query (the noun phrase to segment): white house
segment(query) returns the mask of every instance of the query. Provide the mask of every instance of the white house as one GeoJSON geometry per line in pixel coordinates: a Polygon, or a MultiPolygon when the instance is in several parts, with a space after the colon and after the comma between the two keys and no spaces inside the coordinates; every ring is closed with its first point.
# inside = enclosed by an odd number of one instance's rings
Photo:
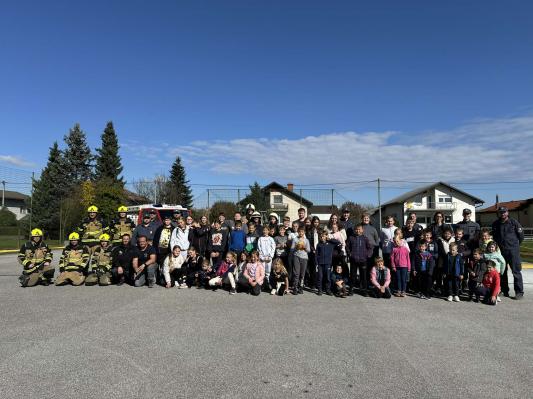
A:
{"type": "Polygon", "coordinates": [[[28,214],[27,200],[30,198],[26,195],[18,192],[5,190],[0,191],[1,198],[1,202],[0,206],[5,207],[10,211],[15,214],[18,221],[28,214]]]}
{"type": "MultiPolygon", "coordinates": [[[[432,223],[435,212],[440,211],[444,214],[445,223],[454,224],[460,222],[463,218],[462,213],[464,209],[470,209],[472,213],[471,219],[475,220],[476,207],[482,205],[484,201],[455,187],[443,182],[439,182],[426,186],[417,188],[402,195],[385,202],[381,207],[382,218],[392,215],[402,227],[410,212],[415,212],[417,216],[417,222],[425,227],[432,223]]],[[[376,209],[372,215],[374,219],[378,219],[378,209],[376,209]]]]}
{"type": "Polygon", "coordinates": [[[268,193],[269,197],[270,209],[279,215],[281,221],[285,215],[289,216],[292,221],[298,219],[298,209],[303,208],[307,211],[313,206],[312,202],[302,197],[294,191],[294,186],[290,183],[286,187],[276,182],[272,182],[263,188],[264,192],[268,193]]]}

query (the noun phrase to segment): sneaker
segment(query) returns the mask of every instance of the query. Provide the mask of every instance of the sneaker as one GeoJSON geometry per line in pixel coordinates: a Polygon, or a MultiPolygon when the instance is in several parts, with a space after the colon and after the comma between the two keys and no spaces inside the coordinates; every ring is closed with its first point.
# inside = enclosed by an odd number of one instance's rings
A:
{"type": "Polygon", "coordinates": [[[447,297],[447,301],[452,302],[453,301],[453,297],[451,295],[447,297]]]}
{"type": "Polygon", "coordinates": [[[400,295],[400,297],[404,298],[405,296],[406,298],[406,294],[403,292],[401,292],[400,295]]]}
{"type": "Polygon", "coordinates": [[[270,293],[270,295],[275,295],[276,294],[276,290],[274,289],[272,289],[270,293]]]}
{"type": "Polygon", "coordinates": [[[515,300],[519,300],[523,299],[524,293],[517,293],[515,296],[515,300]]]}
{"type": "Polygon", "coordinates": [[[187,286],[188,285],[184,282],[180,284],[180,288],[186,288],[187,286]]]}
{"type": "Polygon", "coordinates": [[[402,295],[398,292],[395,292],[393,295],[396,297],[400,297],[402,295]]]}
{"type": "Polygon", "coordinates": [[[502,294],[506,297],[509,297],[509,292],[506,292],[502,294]]]}
{"type": "Polygon", "coordinates": [[[294,289],[292,292],[292,295],[296,296],[297,294],[298,296],[298,290],[294,289]]]}
{"type": "Polygon", "coordinates": [[[427,300],[429,300],[433,299],[429,296],[424,298],[427,300]]]}
{"type": "Polygon", "coordinates": [[[364,297],[368,297],[369,296],[367,290],[363,290],[362,296],[364,297]]]}
{"type": "Polygon", "coordinates": [[[154,283],[153,282],[149,282],[148,284],[148,288],[153,288],[154,287],[154,283]]]}
{"type": "Polygon", "coordinates": [[[176,281],[174,284],[174,287],[177,288],[181,288],[179,282],[176,281]]]}
{"type": "Polygon", "coordinates": [[[326,290],[326,295],[331,296],[332,294],[332,292],[328,290],[327,292],[326,290]]]}
{"type": "Polygon", "coordinates": [[[453,299],[454,302],[460,302],[460,300],[459,296],[454,296],[453,299]]]}
{"type": "Polygon", "coordinates": [[[236,289],[231,289],[229,293],[231,295],[235,295],[236,293],[236,289]]]}
{"type": "Polygon", "coordinates": [[[322,296],[322,292],[320,289],[317,293],[318,296],[322,296]]]}
{"type": "Polygon", "coordinates": [[[497,298],[497,302],[501,302],[501,299],[498,295],[497,298]]]}
{"type": "Polygon", "coordinates": [[[302,287],[301,286],[298,290],[298,293],[301,295],[303,295],[304,292],[302,287]]]}
{"type": "Polygon", "coordinates": [[[419,298],[422,299],[427,299],[423,294],[419,294],[419,298]]]}

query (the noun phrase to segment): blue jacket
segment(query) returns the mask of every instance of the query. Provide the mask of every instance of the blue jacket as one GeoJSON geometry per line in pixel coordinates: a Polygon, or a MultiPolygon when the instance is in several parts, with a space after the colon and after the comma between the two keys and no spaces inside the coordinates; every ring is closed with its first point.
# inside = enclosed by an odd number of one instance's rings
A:
{"type": "Polygon", "coordinates": [[[316,250],[316,265],[331,265],[332,263],[333,253],[336,246],[339,242],[336,240],[332,240],[324,242],[320,241],[317,245],[316,250]]]}
{"type": "Polygon", "coordinates": [[[232,251],[241,252],[244,250],[246,243],[246,236],[244,231],[242,230],[233,230],[231,233],[230,245],[229,249],[232,251]]]}
{"type": "Polygon", "coordinates": [[[373,248],[369,241],[367,237],[363,235],[359,236],[351,235],[353,236],[349,236],[346,242],[346,249],[348,254],[350,258],[357,262],[366,262],[369,257],[372,256],[373,248]]]}
{"type": "Polygon", "coordinates": [[[424,272],[428,272],[431,276],[435,268],[435,261],[432,255],[429,251],[422,252],[416,249],[415,256],[415,269],[417,273],[424,272]]]}
{"type": "Polygon", "coordinates": [[[449,252],[446,257],[446,260],[443,266],[443,272],[444,274],[456,277],[463,275],[464,271],[464,262],[462,257],[460,254],[453,256],[449,252]]]}

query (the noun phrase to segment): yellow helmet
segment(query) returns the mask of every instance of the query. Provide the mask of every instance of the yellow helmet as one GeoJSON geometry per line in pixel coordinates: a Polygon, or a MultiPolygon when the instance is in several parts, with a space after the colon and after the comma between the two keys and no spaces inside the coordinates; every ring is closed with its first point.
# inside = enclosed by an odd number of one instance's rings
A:
{"type": "Polygon", "coordinates": [[[43,233],[41,229],[37,228],[36,228],[31,231],[31,237],[42,237],[43,235],[43,233]]]}
{"type": "Polygon", "coordinates": [[[98,212],[98,208],[94,205],[92,205],[88,207],[87,212],[91,213],[96,212],[98,212]]]}
{"type": "Polygon", "coordinates": [[[100,235],[99,238],[100,241],[110,241],[110,236],[108,234],[104,233],[100,235]]]}
{"type": "Polygon", "coordinates": [[[70,241],[75,241],[80,239],[80,237],[78,233],[77,232],[73,232],[68,236],[70,237],[68,237],[70,241]]]}
{"type": "Polygon", "coordinates": [[[123,206],[119,206],[118,208],[118,212],[120,213],[125,212],[127,212],[127,207],[122,205],[123,206]]]}

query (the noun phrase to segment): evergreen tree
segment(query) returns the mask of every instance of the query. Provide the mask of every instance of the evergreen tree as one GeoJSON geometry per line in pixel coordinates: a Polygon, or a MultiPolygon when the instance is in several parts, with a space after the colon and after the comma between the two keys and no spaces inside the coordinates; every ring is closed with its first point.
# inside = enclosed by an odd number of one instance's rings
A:
{"type": "Polygon", "coordinates": [[[92,155],[87,143],[86,135],[81,129],[79,124],[75,124],[73,128],[69,130],[69,134],[64,136],[64,140],[67,146],[66,150],[64,152],[64,156],[68,179],[68,185],[72,187],[77,187],[82,182],[90,179],[92,175],[92,155]]]}
{"type": "Polygon", "coordinates": [[[33,208],[31,209],[33,221],[33,225],[43,229],[47,235],[54,237],[58,237],[60,226],[60,206],[62,199],[66,196],[67,182],[67,175],[63,155],[59,149],[57,142],[51,147],[47,164],[41,173],[40,179],[34,182],[33,193],[33,208]]]}
{"type": "Polygon", "coordinates": [[[97,152],[95,168],[95,180],[99,180],[104,179],[119,183],[123,186],[123,180],[120,174],[122,173],[123,169],[121,162],[121,158],[118,152],[119,150],[118,139],[114,129],[113,123],[110,120],[107,124],[101,137],[102,143],[100,148],[96,149],[97,152]]]}
{"type": "Polygon", "coordinates": [[[243,207],[250,203],[254,205],[257,211],[268,211],[270,208],[269,198],[268,193],[265,192],[258,182],[254,182],[254,184],[250,186],[250,193],[243,199],[239,203],[240,206],[243,207]]]}
{"type": "Polygon", "coordinates": [[[193,199],[192,193],[189,182],[186,178],[186,173],[179,156],[178,156],[172,166],[165,196],[165,200],[171,203],[178,204],[189,209],[192,207],[193,199]]]}

